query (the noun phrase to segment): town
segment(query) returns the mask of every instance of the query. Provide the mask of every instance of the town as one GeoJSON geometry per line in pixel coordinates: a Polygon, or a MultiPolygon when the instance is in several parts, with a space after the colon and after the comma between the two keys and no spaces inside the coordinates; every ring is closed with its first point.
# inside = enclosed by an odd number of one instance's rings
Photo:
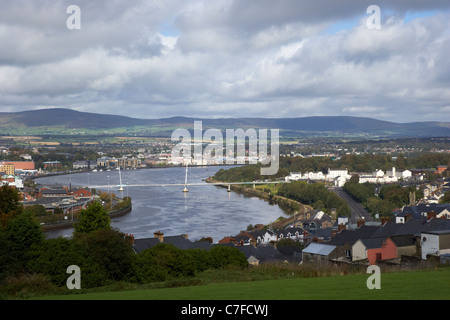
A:
{"type": "MultiPolygon", "coordinates": [[[[395,151],[391,149],[387,154],[392,154],[392,166],[388,170],[376,169],[371,172],[350,171],[346,168],[328,168],[327,172],[308,170],[301,172],[294,171],[276,178],[287,182],[324,183],[330,188],[342,188],[356,175],[360,184],[385,185],[393,184],[414,185],[422,196],[395,210],[388,218],[372,214],[373,219],[366,220],[362,216],[354,223],[346,216],[340,216],[336,210],[326,212],[310,207],[305,211],[290,218],[267,225],[256,224],[249,229],[219,240],[215,244],[223,244],[239,248],[246,256],[251,265],[277,260],[305,263],[309,261],[325,261],[339,263],[364,263],[373,264],[381,262],[398,264],[409,263],[415,258],[419,262],[434,257],[442,262],[449,261],[450,247],[447,240],[450,236],[450,183],[447,165],[435,163],[434,168],[409,168],[397,169],[398,157],[403,157],[406,149],[401,145],[395,151]]],[[[124,207],[114,193],[98,192],[87,187],[64,185],[36,185],[32,178],[58,174],[69,174],[74,172],[124,170],[133,170],[158,166],[178,166],[186,164],[182,159],[170,159],[170,149],[174,145],[167,141],[159,141],[147,148],[139,144],[122,142],[118,145],[112,144],[99,151],[93,151],[92,146],[76,148],[57,148],[53,146],[30,147],[2,146],[2,159],[0,163],[1,182],[19,190],[25,207],[40,207],[42,225],[48,226],[61,221],[71,221],[95,199],[99,199],[108,209],[122,211],[124,207]]],[[[336,162],[348,155],[360,157],[364,156],[358,151],[333,144],[335,153],[314,154],[306,155],[297,153],[298,144],[292,144],[290,149],[283,145],[282,161],[299,161],[303,159],[331,159],[336,162]]],[[[197,247],[200,243],[189,241],[187,236],[164,235],[160,231],[155,238],[133,239],[134,247],[139,251],[162,242],[172,242],[182,248],[197,247]]],[[[189,165],[215,165],[213,159],[205,163],[189,161],[189,165]]],[[[449,149],[440,149],[436,154],[448,154],[449,149]]],[[[201,247],[214,245],[211,238],[201,247]]],[[[378,154],[387,155],[384,147],[378,154]]],[[[413,147],[412,157],[418,151],[413,147]]]]}

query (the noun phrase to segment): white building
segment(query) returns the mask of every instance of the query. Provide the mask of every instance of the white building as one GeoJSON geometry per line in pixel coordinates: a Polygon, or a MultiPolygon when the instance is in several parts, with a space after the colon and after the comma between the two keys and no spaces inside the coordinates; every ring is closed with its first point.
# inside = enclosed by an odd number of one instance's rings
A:
{"type": "Polygon", "coordinates": [[[438,256],[443,253],[448,251],[450,248],[450,230],[440,230],[438,231],[432,231],[422,232],[420,240],[421,241],[421,245],[422,259],[426,260],[428,255],[433,255],[438,256]]]}
{"type": "MultiPolygon", "coordinates": [[[[285,177],[285,181],[310,180],[325,181],[334,182],[335,186],[341,187],[351,178],[352,174],[349,173],[347,169],[328,169],[328,173],[324,174],[321,172],[306,172],[302,174],[301,172],[291,172],[289,176],[285,177]]],[[[396,171],[395,167],[393,167],[392,170],[384,172],[383,170],[378,169],[371,173],[363,174],[365,173],[359,174],[359,183],[363,183],[367,182],[372,183],[391,183],[396,182],[400,179],[410,179],[412,175],[411,171],[407,170],[400,171],[396,171]]]]}
{"type": "Polygon", "coordinates": [[[6,185],[6,184],[12,187],[14,187],[18,189],[23,189],[24,187],[23,183],[23,179],[17,176],[9,175],[4,175],[0,177],[0,186],[6,185]]]}
{"type": "Polygon", "coordinates": [[[385,175],[384,171],[383,171],[379,169],[378,169],[373,172],[373,176],[374,176],[378,178],[384,177],[385,175]]]}
{"type": "Polygon", "coordinates": [[[386,171],[386,176],[395,177],[397,177],[397,179],[404,179],[402,180],[408,179],[412,177],[412,172],[409,170],[396,170],[396,168],[394,167],[390,170],[386,171]]]}
{"type": "Polygon", "coordinates": [[[337,176],[339,177],[334,178],[334,185],[338,187],[343,187],[347,181],[348,179],[345,177],[337,176]]]}
{"type": "Polygon", "coordinates": [[[290,175],[285,177],[285,181],[297,181],[302,179],[302,175],[301,172],[290,172],[290,175]]]}
{"type": "Polygon", "coordinates": [[[328,171],[327,176],[327,180],[332,181],[337,177],[345,177],[349,179],[351,178],[351,175],[349,174],[347,169],[333,169],[333,170],[329,168],[328,171]]]}

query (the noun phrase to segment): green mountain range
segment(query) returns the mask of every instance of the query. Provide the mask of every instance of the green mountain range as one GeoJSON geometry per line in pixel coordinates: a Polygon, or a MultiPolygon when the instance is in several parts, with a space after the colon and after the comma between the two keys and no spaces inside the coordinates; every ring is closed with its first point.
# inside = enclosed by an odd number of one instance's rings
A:
{"type": "Polygon", "coordinates": [[[186,128],[193,131],[194,120],[201,120],[203,129],[213,128],[220,129],[279,129],[282,137],[310,137],[314,136],[335,137],[444,137],[450,136],[450,122],[424,122],[400,123],[378,120],[370,118],[343,116],[325,116],[290,118],[238,118],[204,119],[184,117],[176,117],[157,119],[140,119],[123,116],[81,112],[68,109],[58,108],[16,112],[0,113],[0,135],[46,135],[50,134],[61,135],[84,135],[88,134],[160,137],[170,137],[175,128],[186,128]]]}

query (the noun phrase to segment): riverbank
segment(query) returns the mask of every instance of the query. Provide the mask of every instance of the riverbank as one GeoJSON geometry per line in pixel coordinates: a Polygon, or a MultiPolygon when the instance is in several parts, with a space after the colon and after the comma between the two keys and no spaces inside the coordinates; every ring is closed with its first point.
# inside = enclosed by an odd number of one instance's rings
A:
{"type": "MultiPolygon", "coordinates": [[[[278,205],[289,217],[287,218],[281,217],[277,220],[266,225],[274,229],[283,228],[290,224],[292,224],[299,220],[308,218],[310,213],[314,210],[312,206],[305,205],[297,201],[260,190],[252,187],[248,187],[245,185],[220,185],[218,187],[227,188],[231,191],[251,196],[257,197],[267,202],[272,205],[278,205]]],[[[216,180],[211,177],[204,180],[208,183],[222,183],[226,184],[226,182],[216,180]]]]}

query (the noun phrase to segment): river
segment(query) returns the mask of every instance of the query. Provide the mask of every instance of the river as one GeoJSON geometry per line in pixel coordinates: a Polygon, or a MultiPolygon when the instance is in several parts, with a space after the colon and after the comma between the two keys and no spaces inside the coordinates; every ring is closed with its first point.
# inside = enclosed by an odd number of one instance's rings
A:
{"type": "MultiPolygon", "coordinates": [[[[205,186],[189,186],[189,192],[182,192],[184,186],[162,186],[166,184],[184,183],[185,177],[185,169],[181,167],[155,168],[131,170],[121,170],[121,176],[125,191],[118,191],[119,180],[119,171],[87,172],[38,178],[36,182],[42,185],[57,183],[73,187],[77,186],[110,185],[110,190],[106,187],[101,191],[111,191],[119,197],[128,196],[132,198],[133,207],[131,212],[123,216],[111,218],[111,226],[125,233],[133,234],[136,239],[153,237],[154,231],[161,231],[167,236],[187,234],[192,241],[205,237],[212,237],[214,242],[218,241],[227,236],[237,235],[241,230],[246,230],[249,224],[267,224],[286,214],[282,209],[261,199],[234,192],[229,192],[224,188],[205,184],[207,183],[202,180],[214,175],[219,169],[226,169],[230,167],[190,167],[188,171],[188,183],[204,183],[205,186]],[[137,187],[132,187],[133,184],[161,184],[161,186],[137,187]]],[[[60,236],[67,237],[72,236],[73,228],[46,232],[47,239],[60,236]]]]}

